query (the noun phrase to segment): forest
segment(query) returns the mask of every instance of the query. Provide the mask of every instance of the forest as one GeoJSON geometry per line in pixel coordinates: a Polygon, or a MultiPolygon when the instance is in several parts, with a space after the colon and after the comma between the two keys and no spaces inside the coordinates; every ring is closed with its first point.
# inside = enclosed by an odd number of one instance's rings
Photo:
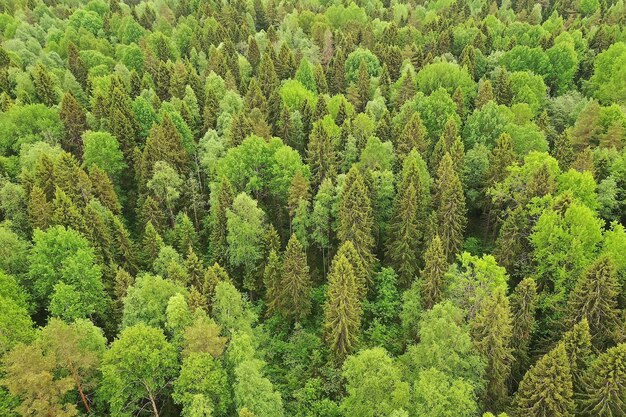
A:
{"type": "Polygon", "coordinates": [[[0,0],[0,417],[626,417],[626,3],[622,0],[101,0],[0,0]]]}

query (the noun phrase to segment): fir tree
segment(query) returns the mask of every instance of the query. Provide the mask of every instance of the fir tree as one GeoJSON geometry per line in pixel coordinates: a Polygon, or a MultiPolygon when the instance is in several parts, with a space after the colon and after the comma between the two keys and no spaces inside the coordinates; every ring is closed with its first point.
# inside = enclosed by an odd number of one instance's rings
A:
{"type": "Polygon", "coordinates": [[[471,322],[472,336],[477,349],[487,361],[486,373],[487,385],[484,395],[484,402],[488,410],[499,411],[506,405],[508,396],[506,382],[510,375],[513,359],[511,346],[512,328],[511,313],[509,307],[509,301],[502,288],[499,288],[483,303],[471,322]]]}
{"type": "Polygon", "coordinates": [[[290,216],[293,218],[296,210],[300,204],[301,201],[308,201],[310,196],[309,197],[309,192],[310,186],[308,181],[299,169],[295,174],[293,178],[289,189],[288,202],[288,208],[290,216]]]}
{"type": "Polygon", "coordinates": [[[164,161],[174,168],[180,173],[186,173],[188,160],[186,149],[184,149],[181,136],[168,114],[164,114],[162,123],[153,127],[147,140],[141,158],[141,177],[146,181],[151,177],[154,164],[159,161],[164,161]]]}
{"type": "Polygon", "coordinates": [[[275,289],[277,293],[277,310],[284,316],[299,321],[303,320],[309,313],[311,306],[311,280],[307,263],[306,254],[302,246],[295,235],[292,235],[285,250],[282,266],[282,273],[275,289]]]}
{"type": "Polygon", "coordinates": [[[608,256],[602,256],[594,262],[579,280],[569,299],[569,321],[575,323],[584,318],[588,321],[593,343],[598,348],[604,347],[613,341],[620,339],[620,314],[617,302],[619,290],[614,263],[608,256]]]}
{"type": "Polygon", "coordinates": [[[153,225],[151,221],[148,221],[145,227],[141,246],[142,252],[141,252],[144,268],[148,270],[157,258],[161,249],[164,245],[163,240],[153,225]]]}
{"type": "Polygon", "coordinates": [[[565,333],[562,339],[568,359],[572,376],[573,389],[576,397],[582,392],[582,376],[590,365],[592,357],[592,346],[589,325],[587,320],[583,319],[582,321],[574,325],[571,330],[565,333]]]}
{"type": "Polygon", "coordinates": [[[574,409],[572,380],[568,358],[563,344],[559,343],[554,349],[542,357],[526,374],[519,387],[515,400],[516,417],[574,417],[574,409]]]}
{"type": "Polygon", "coordinates": [[[495,100],[493,88],[491,81],[487,79],[479,81],[478,89],[478,93],[475,100],[475,108],[478,109],[482,108],[486,104],[490,101],[495,100]]]}
{"type": "Polygon", "coordinates": [[[80,56],[79,51],[77,47],[74,43],[70,41],[67,47],[67,55],[68,67],[70,71],[74,76],[83,89],[86,89],[88,84],[88,69],[80,56]]]}
{"type": "Polygon", "coordinates": [[[56,105],[58,102],[58,95],[56,86],[51,74],[41,63],[38,63],[32,71],[32,76],[36,95],[40,102],[49,107],[56,105]]]}
{"type": "Polygon", "coordinates": [[[443,299],[443,295],[445,288],[444,276],[447,271],[448,265],[444,252],[443,244],[438,234],[436,234],[431,241],[424,255],[425,266],[421,273],[421,287],[422,304],[425,310],[429,310],[437,304],[443,299]]]}
{"type": "Polygon", "coordinates": [[[354,245],[366,268],[369,271],[373,265],[374,260],[374,256],[372,252],[374,245],[373,229],[374,223],[373,212],[369,193],[364,180],[358,168],[354,165],[348,173],[345,180],[344,187],[341,197],[341,203],[338,216],[339,226],[337,234],[340,241],[343,242],[350,240],[354,245]]]}
{"type": "Polygon", "coordinates": [[[342,243],[335,256],[341,255],[345,257],[352,267],[355,277],[360,299],[364,301],[368,288],[370,279],[369,272],[366,268],[366,266],[353,245],[352,241],[347,241],[342,243]]]}
{"type": "Polygon", "coordinates": [[[463,235],[467,220],[466,217],[466,211],[465,198],[462,186],[458,176],[453,167],[453,162],[449,153],[446,153],[439,167],[435,184],[435,195],[436,217],[438,229],[444,245],[444,251],[446,258],[450,260],[460,250],[463,239],[463,235]]]}
{"type": "Polygon", "coordinates": [[[417,194],[414,186],[409,183],[406,189],[403,189],[401,199],[397,197],[387,247],[387,255],[391,265],[398,274],[402,283],[407,285],[413,280],[418,267],[419,248],[422,238],[420,231],[417,194]]]}
{"type": "Polygon", "coordinates": [[[98,198],[102,204],[114,214],[120,214],[122,207],[114,188],[113,184],[107,173],[101,169],[98,165],[92,165],[89,173],[89,177],[91,181],[94,196],[98,198]]]}
{"type": "Polygon", "coordinates": [[[325,338],[335,358],[340,361],[355,350],[361,319],[361,305],[359,301],[358,292],[354,271],[348,260],[340,254],[333,261],[328,279],[327,300],[324,309],[324,320],[325,338]]]}
{"type": "Polygon", "coordinates": [[[119,218],[120,217],[114,216],[113,219],[113,234],[115,247],[116,259],[117,263],[125,270],[134,275],[138,270],[136,258],[136,251],[135,246],[130,237],[130,233],[119,218]]]}

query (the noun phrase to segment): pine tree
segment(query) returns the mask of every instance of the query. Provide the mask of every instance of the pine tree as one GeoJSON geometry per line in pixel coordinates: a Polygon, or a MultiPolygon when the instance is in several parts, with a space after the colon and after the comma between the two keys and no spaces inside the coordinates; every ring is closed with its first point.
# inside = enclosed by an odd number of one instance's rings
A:
{"type": "Polygon", "coordinates": [[[374,220],[372,206],[368,190],[364,180],[358,168],[354,165],[348,173],[345,180],[344,187],[341,197],[341,203],[338,216],[339,224],[337,235],[341,242],[352,241],[367,270],[371,270],[374,262],[374,256],[372,252],[375,243],[373,235],[374,220]]]}
{"type": "Polygon", "coordinates": [[[553,145],[551,154],[556,158],[559,163],[560,169],[564,172],[566,172],[574,162],[576,158],[572,141],[571,136],[571,130],[567,129],[562,133],[556,136],[553,145]]]}
{"type": "Polygon", "coordinates": [[[134,275],[138,270],[136,258],[136,251],[135,246],[130,237],[130,233],[124,225],[118,216],[113,216],[113,233],[116,257],[117,263],[125,270],[134,275]]]}
{"type": "Polygon", "coordinates": [[[484,402],[488,410],[499,411],[507,404],[508,395],[506,382],[510,375],[513,359],[511,346],[512,328],[511,313],[509,307],[509,301],[502,288],[499,288],[484,302],[471,322],[472,337],[477,350],[487,362],[486,372],[487,386],[484,395],[484,402]]]}
{"type": "Polygon", "coordinates": [[[441,136],[434,148],[430,160],[431,172],[436,173],[438,170],[440,162],[446,153],[450,153],[454,164],[454,169],[458,172],[462,172],[462,163],[464,156],[464,147],[458,132],[458,128],[455,119],[451,117],[448,120],[441,136]]]}
{"type": "Polygon", "coordinates": [[[307,161],[311,169],[313,182],[314,186],[318,186],[327,178],[332,180],[335,176],[337,172],[337,157],[335,148],[331,138],[327,133],[325,129],[321,123],[315,123],[309,139],[307,151],[307,161]]]}
{"type": "Polygon", "coordinates": [[[362,60],[359,65],[357,81],[355,85],[352,88],[351,100],[353,103],[358,114],[359,113],[364,112],[370,96],[370,77],[367,66],[365,60],[362,60]]]}
{"type": "Polygon", "coordinates": [[[340,361],[355,350],[361,319],[361,305],[359,301],[358,292],[354,271],[345,256],[339,254],[333,261],[328,278],[327,300],[324,309],[324,320],[325,338],[335,358],[340,361]]]}
{"type": "Polygon", "coordinates": [[[310,191],[310,186],[308,181],[299,169],[295,174],[293,178],[289,189],[288,202],[288,208],[290,217],[293,218],[296,210],[300,204],[301,201],[308,201],[310,197],[309,193],[310,191]]]}
{"type": "Polygon", "coordinates": [[[526,374],[519,387],[515,400],[516,417],[573,417],[574,411],[572,380],[568,358],[563,344],[559,343],[554,349],[542,357],[526,374]]]}
{"type": "Polygon", "coordinates": [[[82,158],[82,140],[81,136],[84,131],[87,130],[87,125],[85,112],[72,93],[68,90],[63,97],[59,114],[60,117],[65,129],[65,136],[62,144],[65,150],[72,153],[78,158],[82,158]]]}
{"type": "Polygon", "coordinates": [[[273,60],[269,52],[265,51],[261,57],[258,69],[258,78],[260,87],[265,97],[271,97],[272,93],[276,90],[279,85],[279,81],[274,64],[273,60]]]}
{"type": "Polygon", "coordinates": [[[364,300],[367,294],[370,279],[369,272],[366,268],[366,266],[353,245],[352,241],[346,241],[339,247],[335,256],[341,255],[345,257],[352,267],[358,289],[360,300],[364,300]]]}
{"type": "Polygon", "coordinates": [[[489,161],[489,170],[487,174],[487,182],[488,186],[492,186],[499,182],[503,181],[506,177],[508,173],[507,168],[516,161],[516,156],[513,147],[512,137],[506,133],[502,133],[496,142],[496,144],[491,153],[489,161]]]}
{"type": "Polygon", "coordinates": [[[453,167],[453,162],[449,153],[446,153],[439,167],[435,184],[435,195],[436,217],[438,229],[444,245],[444,252],[447,259],[451,260],[461,248],[464,230],[467,222],[466,215],[466,211],[465,198],[462,186],[458,176],[453,167]]]}
{"type": "Polygon", "coordinates": [[[622,417],[626,415],[626,344],[623,343],[609,349],[598,357],[586,373],[584,381],[584,392],[578,403],[579,415],[586,417],[622,417]]]}
{"type": "Polygon", "coordinates": [[[211,262],[225,265],[228,259],[227,252],[228,245],[226,240],[227,234],[227,211],[231,208],[234,197],[234,191],[231,184],[226,177],[222,177],[216,189],[217,201],[211,205],[211,231],[209,239],[209,249],[211,262]]]}
{"type": "Polygon", "coordinates": [[[533,331],[535,326],[535,317],[537,305],[537,290],[535,281],[531,278],[524,278],[516,287],[511,297],[512,331],[512,336],[511,340],[513,349],[514,362],[513,369],[513,376],[516,380],[520,380],[524,372],[529,367],[529,348],[533,331]]]}
{"type": "Polygon", "coordinates": [[[617,302],[619,287],[614,264],[610,257],[601,255],[588,269],[579,280],[569,299],[569,315],[570,323],[575,323],[586,317],[588,322],[594,346],[598,348],[606,347],[610,343],[621,338],[619,334],[620,328],[620,314],[617,302]]]}
{"type": "Polygon", "coordinates": [[[346,57],[344,52],[342,48],[337,48],[329,64],[330,70],[328,71],[329,81],[328,83],[330,92],[334,95],[343,93],[345,90],[345,63],[346,57]]]}
{"type": "Polygon", "coordinates": [[[305,252],[302,246],[295,235],[292,235],[285,250],[282,265],[282,272],[279,279],[278,284],[274,289],[277,295],[276,299],[277,303],[277,310],[284,316],[297,321],[303,320],[309,313],[311,306],[311,280],[305,252]]]}
{"type": "Polygon", "coordinates": [[[426,159],[428,150],[430,146],[430,141],[428,138],[428,134],[422,122],[419,112],[415,112],[404,127],[396,145],[396,152],[401,163],[402,163],[405,157],[415,148],[420,153],[422,157],[426,159]]]}
{"type": "Polygon", "coordinates": [[[50,227],[52,215],[52,208],[50,204],[47,200],[44,192],[38,185],[34,185],[31,190],[28,207],[30,223],[32,230],[39,229],[44,230],[50,227]]]}
{"type": "Polygon", "coordinates": [[[159,161],[164,161],[174,168],[180,173],[185,173],[187,170],[188,158],[186,150],[184,149],[181,136],[168,114],[166,113],[161,124],[153,127],[149,135],[141,157],[141,177],[144,183],[151,177],[154,164],[159,161]]]}
{"type": "Polygon", "coordinates": [[[443,294],[445,287],[444,276],[447,271],[448,265],[444,252],[443,244],[438,234],[436,234],[431,241],[424,255],[425,266],[421,273],[421,287],[422,305],[425,310],[429,310],[443,299],[443,294]]]}

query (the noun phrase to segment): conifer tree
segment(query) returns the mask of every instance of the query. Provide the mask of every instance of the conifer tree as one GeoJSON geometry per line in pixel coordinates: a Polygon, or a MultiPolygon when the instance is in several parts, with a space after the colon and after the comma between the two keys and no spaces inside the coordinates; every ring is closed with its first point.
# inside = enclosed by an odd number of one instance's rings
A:
{"type": "Polygon", "coordinates": [[[324,309],[324,327],[326,340],[335,358],[340,361],[355,350],[361,319],[361,306],[358,295],[358,290],[353,269],[346,257],[338,254],[333,261],[328,279],[327,300],[324,309]]]}
{"type": "Polygon", "coordinates": [[[343,93],[345,90],[345,63],[346,57],[344,52],[342,48],[337,48],[331,60],[329,65],[330,69],[328,73],[329,79],[328,83],[330,92],[334,95],[343,93]]]}
{"type": "Polygon", "coordinates": [[[52,204],[53,209],[51,222],[55,225],[60,225],[82,232],[86,232],[86,225],[80,212],[65,192],[59,188],[57,188],[52,204]]]}
{"type": "Polygon", "coordinates": [[[143,264],[149,269],[149,268],[157,258],[161,249],[165,245],[162,238],[154,227],[151,221],[148,221],[145,227],[141,248],[142,250],[142,256],[143,264]]]}
{"type": "Polygon", "coordinates": [[[444,252],[443,244],[438,234],[436,234],[431,241],[424,255],[425,266],[421,273],[421,287],[422,305],[425,310],[429,310],[437,304],[443,299],[443,294],[445,287],[444,276],[447,271],[448,265],[444,252]]]}
{"type": "Polygon", "coordinates": [[[597,348],[603,348],[613,341],[620,339],[620,314],[617,301],[619,290],[614,263],[610,257],[601,255],[588,269],[579,280],[569,299],[569,314],[570,322],[575,323],[584,318],[588,321],[593,343],[597,348]]]}
{"type": "Polygon", "coordinates": [[[491,153],[489,161],[489,170],[487,174],[487,182],[488,186],[492,186],[497,183],[504,180],[507,174],[507,168],[516,161],[516,156],[513,147],[512,137],[506,133],[502,133],[496,142],[496,144],[491,153]]]}
{"type": "Polygon", "coordinates": [[[35,86],[35,93],[40,102],[49,107],[56,105],[58,102],[58,95],[55,83],[49,71],[40,63],[38,63],[33,70],[32,73],[33,82],[35,86]]]}
{"type": "Polygon", "coordinates": [[[80,56],[79,51],[77,47],[74,43],[70,41],[67,46],[68,66],[69,69],[83,89],[86,89],[88,84],[88,70],[84,62],[80,56]]]}
{"type": "Polygon", "coordinates": [[[315,123],[309,139],[307,151],[307,162],[311,168],[313,183],[318,186],[327,178],[332,180],[335,176],[337,172],[337,157],[335,148],[331,138],[327,133],[321,123],[315,123]]]}
{"type": "Polygon", "coordinates": [[[423,124],[419,112],[415,112],[404,127],[396,145],[396,152],[401,163],[408,154],[415,148],[420,153],[423,158],[426,158],[430,143],[426,129],[423,124]]]}
{"type": "Polygon", "coordinates": [[[273,92],[276,90],[279,85],[279,81],[274,64],[273,60],[269,52],[266,51],[262,54],[258,69],[258,78],[260,87],[265,97],[271,97],[273,92]]]}
{"type": "Polygon", "coordinates": [[[156,162],[160,161],[164,161],[174,168],[180,173],[185,173],[187,169],[188,158],[187,153],[183,146],[181,136],[168,114],[166,113],[161,124],[153,127],[149,135],[141,157],[141,177],[145,183],[152,175],[153,168],[156,162]]]}
{"type": "Polygon", "coordinates": [[[478,93],[475,100],[475,108],[479,109],[489,102],[495,99],[494,94],[493,87],[491,81],[487,79],[479,81],[478,88],[478,93]]]}
{"type": "Polygon", "coordinates": [[[355,110],[359,113],[364,111],[370,96],[370,78],[366,62],[363,59],[360,63],[358,70],[358,75],[356,84],[352,88],[352,95],[351,93],[352,101],[355,106],[355,110]]]}
{"type": "Polygon", "coordinates": [[[418,268],[418,264],[419,250],[422,237],[420,232],[417,194],[414,185],[409,183],[406,189],[403,189],[401,199],[397,197],[387,247],[387,254],[391,265],[397,273],[402,283],[407,285],[413,280],[418,268]]]}
{"type": "Polygon", "coordinates": [[[591,336],[589,330],[588,320],[584,319],[572,327],[572,329],[564,334],[562,339],[568,359],[572,376],[573,389],[576,397],[582,392],[582,379],[583,375],[589,366],[593,355],[592,350],[591,336]]]}
{"type": "Polygon", "coordinates": [[[463,239],[463,235],[467,221],[465,199],[462,186],[458,176],[453,167],[453,162],[449,153],[446,153],[439,167],[435,184],[435,195],[436,217],[438,229],[444,245],[444,251],[446,258],[450,260],[460,250],[463,239]]]}
{"type": "Polygon", "coordinates": [[[311,280],[305,252],[302,246],[294,233],[290,239],[285,250],[282,265],[282,273],[277,286],[273,289],[277,294],[277,310],[284,316],[297,321],[301,321],[308,315],[311,305],[311,280]]]}
{"type": "Polygon", "coordinates": [[[92,165],[89,171],[89,177],[91,181],[94,196],[100,200],[100,202],[114,214],[120,214],[122,207],[114,188],[113,184],[108,174],[97,165],[92,165]]]}
{"type": "Polygon", "coordinates": [[[202,116],[204,129],[207,130],[213,129],[216,127],[217,119],[219,112],[219,99],[217,96],[217,94],[213,88],[207,88],[206,95],[204,100],[204,104],[202,116]]]}
{"type": "Polygon", "coordinates": [[[598,357],[586,373],[584,380],[584,391],[578,403],[578,407],[579,415],[586,417],[623,417],[626,413],[626,344],[623,343],[609,349],[598,357]]]}
{"type": "Polygon", "coordinates": [[[515,415],[519,417],[574,417],[574,409],[572,381],[569,363],[563,343],[559,343],[554,349],[542,357],[526,374],[519,387],[515,400],[515,415]]]}
{"type": "Polygon", "coordinates": [[[34,185],[31,190],[28,207],[30,223],[33,230],[38,228],[44,230],[51,225],[52,212],[52,208],[50,204],[47,200],[44,192],[38,185],[34,185]]]}
{"type": "Polygon", "coordinates": [[[360,299],[364,301],[370,281],[369,273],[366,266],[353,245],[352,241],[346,241],[339,247],[335,256],[342,255],[346,258],[352,267],[355,277],[360,299]]]}
{"type": "Polygon", "coordinates": [[[209,239],[209,250],[211,262],[216,262],[221,265],[225,265],[227,261],[227,250],[228,246],[227,241],[227,211],[232,205],[234,197],[234,191],[231,184],[226,177],[222,177],[215,191],[217,196],[216,202],[211,205],[211,231],[209,239]]]}
{"type": "Polygon", "coordinates": [[[531,278],[525,278],[516,286],[511,298],[512,332],[512,336],[511,340],[513,349],[514,362],[513,367],[513,377],[520,381],[524,371],[528,369],[529,361],[529,348],[533,331],[535,326],[535,317],[537,305],[537,291],[535,281],[531,278]]]}
{"type": "Polygon", "coordinates": [[[78,158],[82,158],[82,140],[81,135],[87,128],[85,112],[72,93],[68,90],[63,97],[59,114],[60,117],[65,129],[65,136],[63,142],[64,149],[73,154],[78,158]]]}
{"type": "Polygon", "coordinates": [[[279,292],[280,290],[279,285],[282,275],[283,275],[282,264],[280,257],[275,250],[271,250],[268,257],[264,272],[263,278],[265,289],[265,300],[267,307],[268,314],[273,314],[279,310],[279,292]]]}
{"type": "Polygon", "coordinates": [[[357,252],[361,258],[367,271],[373,266],[374,256],[372,251],[374,247],[374,241],[373,232],[374,222],[372,206],[368,190],[364,180],[358,168],[354,165],[348,173],[345,180],[344,187],[341,197],[341,203],[338,216],[339,226],[337,235],[341,242],[352,241],[357,252]]]}
{"type": "Polygon", "coordinates": [[[566,129],[564,132],[556,136],[554,140],[551,154],[556,158],[559,163],[559,166],[563,172],[566,172],[574,162],[576,158],[572,142],[570,130],[566,129]]]}
{"type": "Polygon", "coordinates": [[[129,232],[118,216],[113,216],[113,234],[115,247],[116,259],[117,263],[125,270],[134,275],[138,270],[135,245],[131,239],[129,232]]]}
{"type": "Polygon", "coordinates": [[[309,183],[307,179],[299,169],[295,174],[293,178],[289,189],[288,202],[288,208],[290,216],[293,218],[296,210],[300,204],[301,201],[308,201],[310,196],[309,195],[309,183]]]}
{"type": "Polygon", "coordinates": [[[451,117],[447,122],[443,132],[440,138],[436,144],[431,155],[430,160],[431,172],[437,173],[441,160],[446,153],[450,153],[453,161],[456,172],[462,172],[462,163],[464,156],[464,147],[460,137],[458,134],[458,128],[455,119],[451,117]]]}
{"type": "Polygon", "coordinates": [[[477,350],[485,359],[487,364],[486,371],[487,386],[484,395],[484,402],[487,409],[494,411],[501,411],[506,404],[508,395],[506,382],[510,375],[513,359],[511,346],[512,330],[511,313],[509,307],[509,301],[501,287],[494,291],[481,306],[471,323],[472,335],[477,350]]]}

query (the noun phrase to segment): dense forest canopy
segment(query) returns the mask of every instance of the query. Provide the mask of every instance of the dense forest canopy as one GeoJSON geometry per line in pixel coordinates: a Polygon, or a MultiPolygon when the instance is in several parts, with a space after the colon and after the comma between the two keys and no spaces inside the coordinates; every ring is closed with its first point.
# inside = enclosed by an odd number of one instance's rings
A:
{"type": "Polygon", "coordinates": [[[626,7],[624,0],[221,0],[0,0],[0,415],[4,417],[144,417],[626,417],[626,7]]]}

